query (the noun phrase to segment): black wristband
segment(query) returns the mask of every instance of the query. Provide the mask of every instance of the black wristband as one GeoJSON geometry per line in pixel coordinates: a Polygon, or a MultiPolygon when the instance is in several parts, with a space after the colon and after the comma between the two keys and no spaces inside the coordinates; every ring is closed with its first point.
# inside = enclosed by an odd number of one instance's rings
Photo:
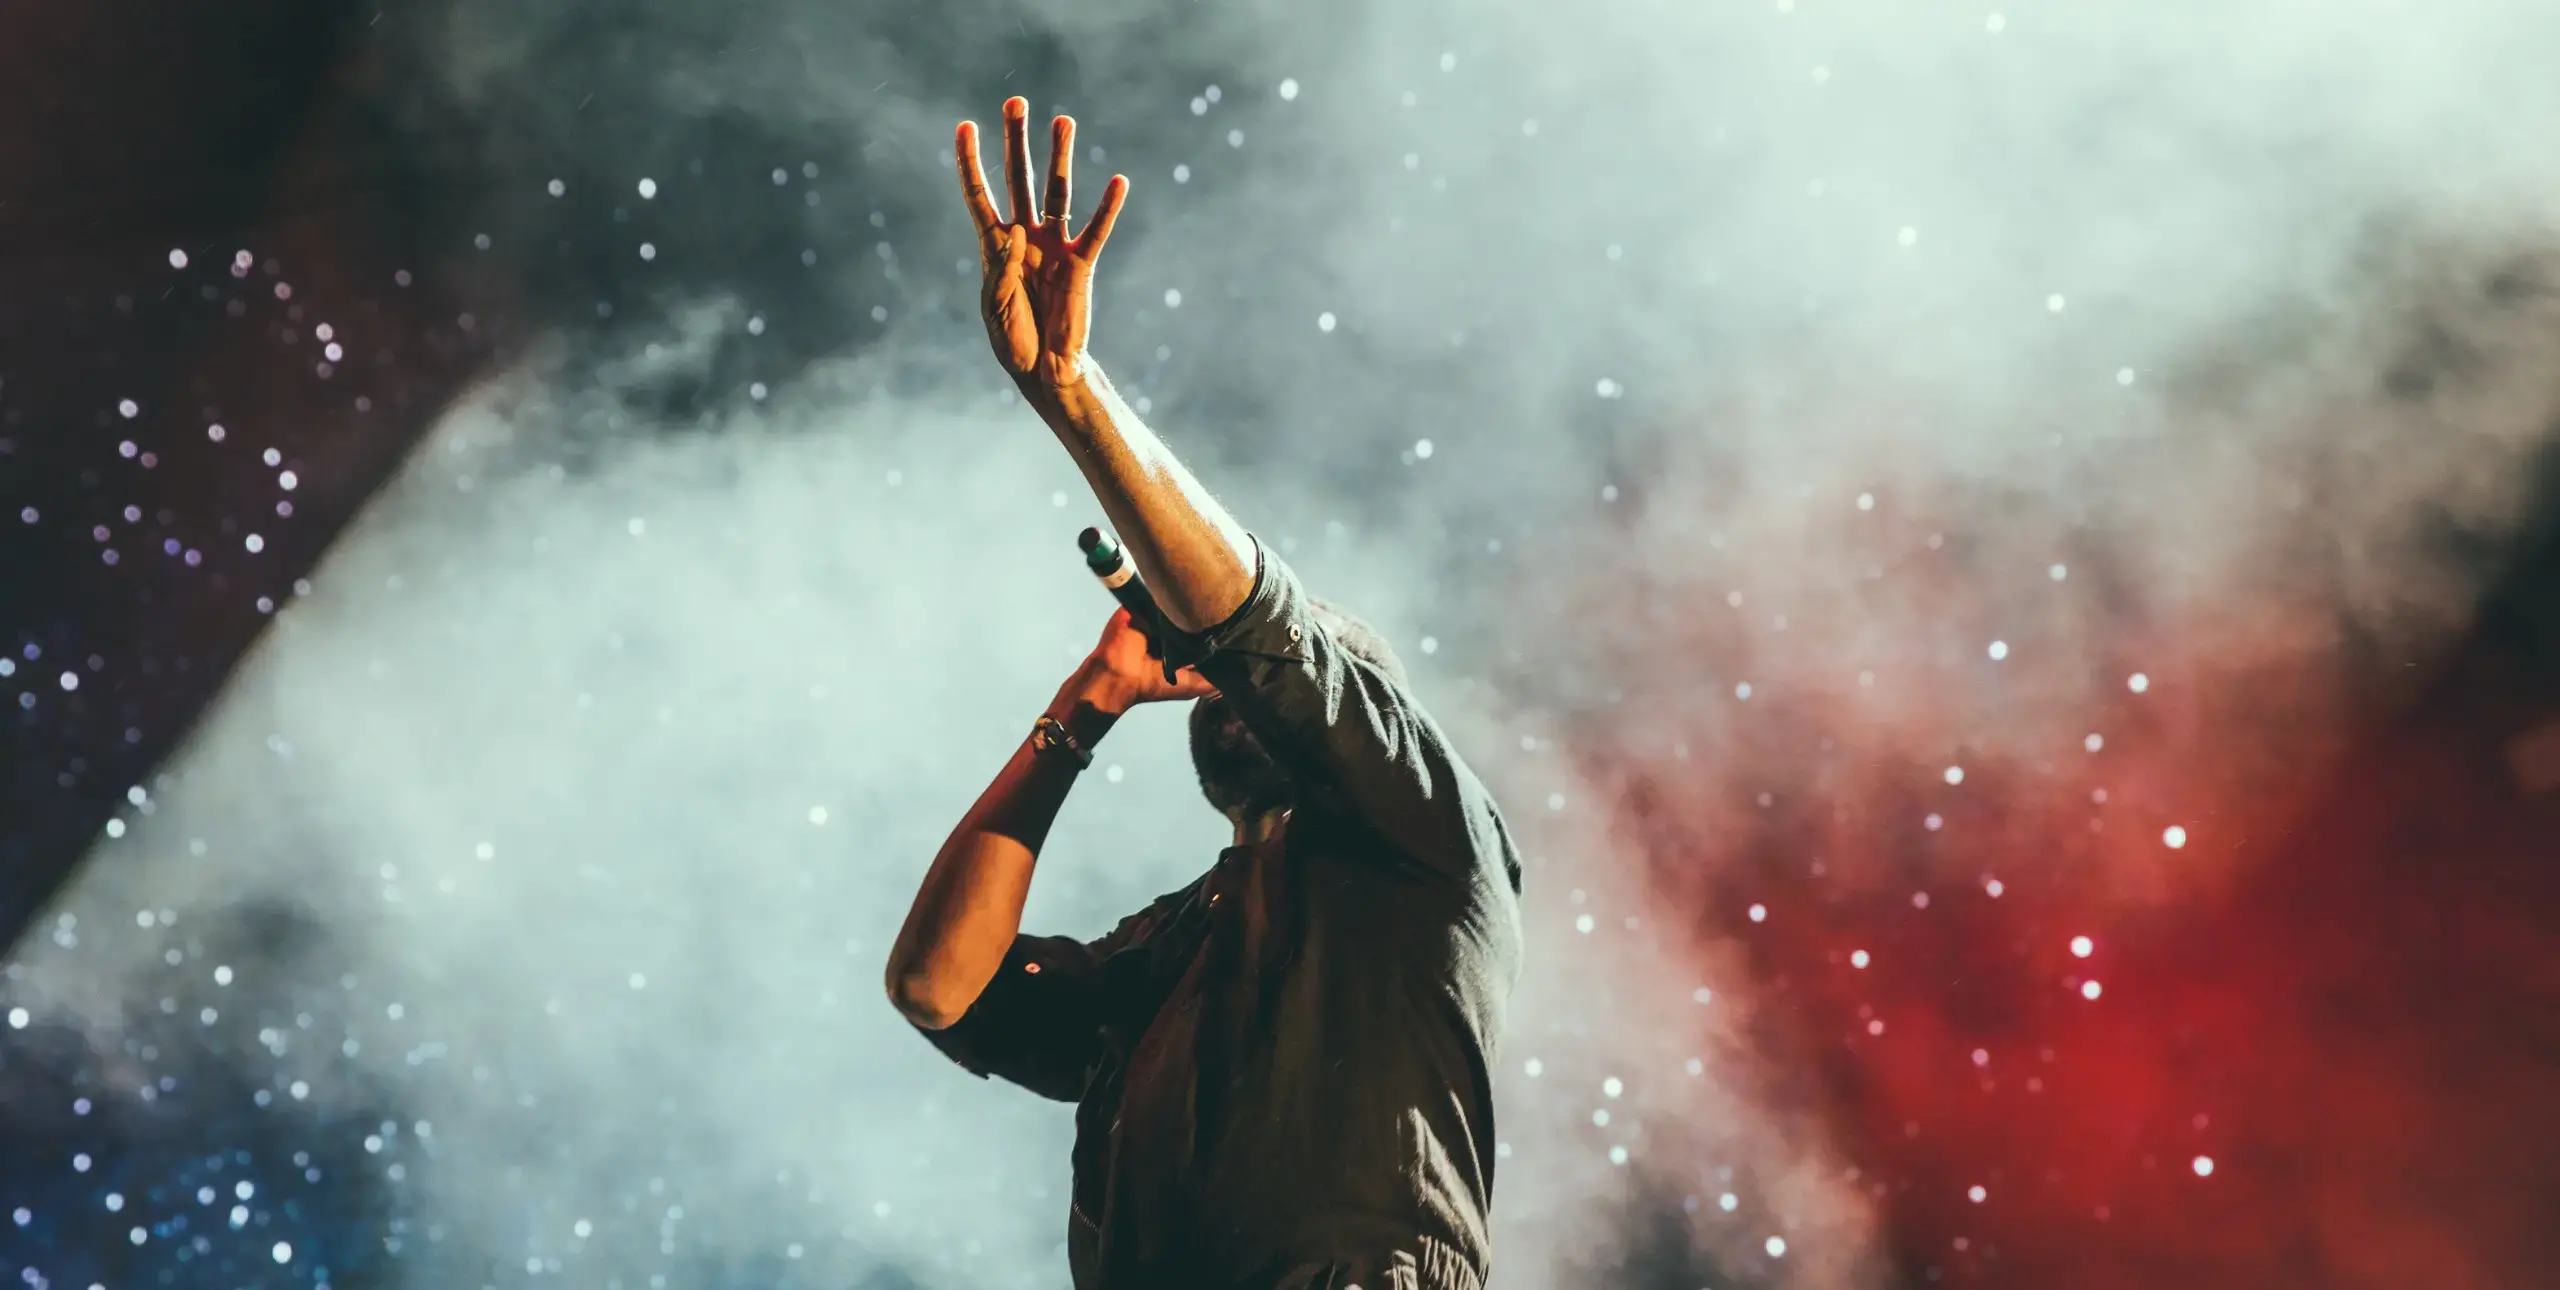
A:
{"type": "Polygon", "coordinates": [[[1071,758],[1078,769],[1088,768],[1093,760],[1091,751],[1084,746],[1063,723],[1055,717],[1043,714],[1035,723],[1031,737],[1032,746],[1037,755],[1065,755],[1071,758]]]}

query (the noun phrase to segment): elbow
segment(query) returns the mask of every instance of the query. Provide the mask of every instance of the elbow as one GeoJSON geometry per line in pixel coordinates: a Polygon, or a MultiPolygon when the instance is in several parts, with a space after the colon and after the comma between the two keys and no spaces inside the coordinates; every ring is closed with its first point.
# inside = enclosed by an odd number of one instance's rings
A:
{"type": "Polygon", "coordinates": [[[893,964],[887,976],[886,991],[890,1003],[908,1022],[922,1029],[934,1031],[944,1030],[957,1023],[967,1010],[969,1001],[952,999],[950,990],[938,986],[931,974],[921,968],[893,964]]]}

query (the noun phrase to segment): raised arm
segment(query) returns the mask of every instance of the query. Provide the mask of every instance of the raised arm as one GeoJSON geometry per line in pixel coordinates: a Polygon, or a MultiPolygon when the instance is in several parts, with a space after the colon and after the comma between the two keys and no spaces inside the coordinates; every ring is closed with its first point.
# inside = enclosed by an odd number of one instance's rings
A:
{"type": "Polygon", "coordinates": [[[1081,236],[1068,236],[1074,122],[1055,117],[1044,197],[1035,205],[1026,102],[1017,96],[1003,105],[1009,219],[998,213],[982,172],[975,123],[961,122],[956,134],[957,170],[982,249],[984,318],[997,358],[1074,458],[1168,618],[1212,647],[1201,668],[1238,709],[1264,746],[1300,780],[1428,870],[1470,876],[1498,856],[1516,885],[1516,856],[1488,795],[1412,697],[1401,675],[1359,658],[1338,641],[1282,561],[1262,549],[1122,401],[1087,351],[1093,267],[1126,199],[1128,180],[1114,175],[1081,236]]]}
{"type": "Polygon", "coordinates": [[[1064,115],[1054,119],[1044,201],[1035,206],[1026,101],[1016,96],[1003,105],[1010,220],[998,215],[981,167],[976,125],[963,121],[956,134],[957,169],[979,239],[984,270],[982,311],[997,358],[1072,456],[1168,618],[1179,628],[1196,633],[1223,623],[1243,605],[1255,582],[1255,553],[1245,530],[1195,479],[1117,394],[1086,350],[1093,266],[1114,225],[1128,189],[1126,176],[1113,176],[1081,237],[1068,237],[1074,122],[1064,115]]]}

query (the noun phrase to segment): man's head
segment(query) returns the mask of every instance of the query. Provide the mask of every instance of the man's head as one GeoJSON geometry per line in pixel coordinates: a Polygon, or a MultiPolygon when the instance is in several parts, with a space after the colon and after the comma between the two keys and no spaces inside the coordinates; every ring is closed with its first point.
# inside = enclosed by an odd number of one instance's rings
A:
{"type": "MultiPolygon", "coordinates": [[[[1189,720],[1192,757],[1205,796],[1213,807],[1239,822],[1295,802],[1295,788],[1285,770],[1264,750],[1224,695],[1212,695],[1195,701],[1189,720]]],[[[1309,598],[1314,618],[1340,647],[1401,685],[1407,680],[1403,665],[1382,636],[1364,620],[1321,598],[1309,598]]]]}

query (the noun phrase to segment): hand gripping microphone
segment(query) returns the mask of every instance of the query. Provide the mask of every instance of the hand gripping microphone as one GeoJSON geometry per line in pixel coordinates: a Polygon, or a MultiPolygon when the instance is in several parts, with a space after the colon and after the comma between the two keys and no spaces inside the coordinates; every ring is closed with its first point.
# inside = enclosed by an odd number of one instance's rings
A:
{"type": "Polygon", "coordinates": [[[1199,661],[1207,653],[1198,643],[1169,623],[1135,568],[1113,536],[1097,527],[1088,527],[1077,537],[1089,570],[1128,612],[1148,643],[1150,655],[1162,661],[1167,684],[1175,684],[1176,672],[1199,661]]]}

